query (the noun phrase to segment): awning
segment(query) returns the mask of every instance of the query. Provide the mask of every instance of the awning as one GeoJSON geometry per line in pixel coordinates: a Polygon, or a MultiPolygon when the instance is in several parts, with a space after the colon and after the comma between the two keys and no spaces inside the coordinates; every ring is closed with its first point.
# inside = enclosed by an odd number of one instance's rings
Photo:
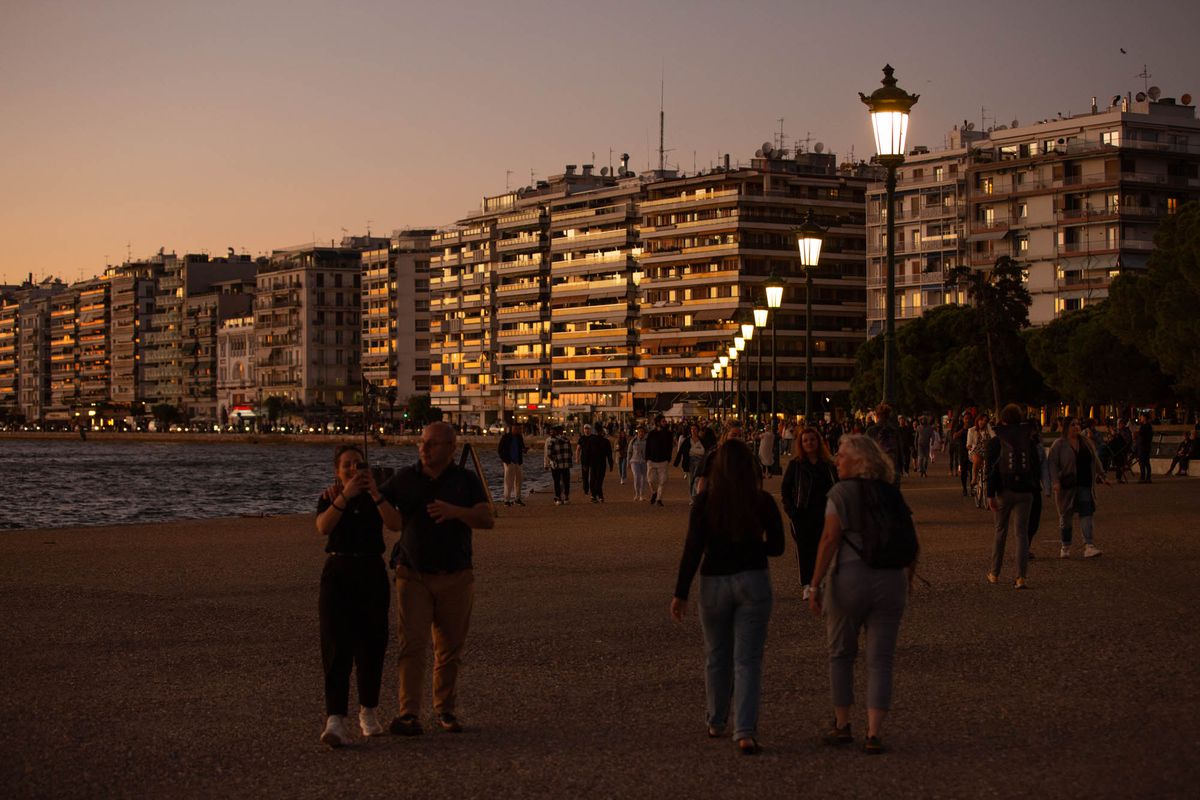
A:
{"type": "Polygon", "coordinates": [[[727,308],[723,309],[703,309],[692,313],[693,322],[712,321],[729,318],[736,313],[736,308],[727,308]]]}
{"type": "Polygon", "coordinates": [[[1001,239],[1009,235],[1009,229],[1004,229],[987,231],[978,233],[974,233],[968,236],[968,242],[985,241],[992,241],[1001,239]]]}

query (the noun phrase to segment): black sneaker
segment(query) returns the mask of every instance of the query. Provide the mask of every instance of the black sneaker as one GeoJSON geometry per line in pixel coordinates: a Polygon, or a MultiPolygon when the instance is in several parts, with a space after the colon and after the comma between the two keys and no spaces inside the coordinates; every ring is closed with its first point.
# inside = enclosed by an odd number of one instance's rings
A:
{"type": "Polygon", "coordinates": [[[880,738],[877,736],[869,736],[865,741],[864,748],[864,752],[869,755],[877,755],[882,754],[885,750],[880,738]]]}
{"type": "Polygon", "coordinates": [[[829,731],[822,736],[822,740],[825,745],[838,746],[850,744],[853,742],[853,736],[851,730],[851,724],[849,723],[842,727],[837,727],[835,722],[829,731]]]}
{"type": "Polygon", "coordinates": [[[389,732],[394,735],[405,736],[415,736],[422,735],[424,731],[420,721],[414,714],[406,714],[394,718],[389,725],[389,732]]]}
{"type": "Polygon", "coordinates": [[[462,733],[463,727],[452,712],[442,712],[436,716],[436,721],[443,731],[450,733],[462,733]]]}
{"type": "Polygon", "coordinates": [[[657,497],[657,493],[652,493],[649,502],[652,505],[656,503],[657,497]]]}

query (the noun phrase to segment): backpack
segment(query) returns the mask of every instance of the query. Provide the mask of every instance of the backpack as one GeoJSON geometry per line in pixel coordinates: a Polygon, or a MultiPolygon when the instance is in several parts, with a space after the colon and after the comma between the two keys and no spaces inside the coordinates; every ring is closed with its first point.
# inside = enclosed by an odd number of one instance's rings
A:
{"type": "Polygon", "coordinates": [[[859,485],[864,506],[863,512],[864,528],[862,532],[863,545],[861,549],[847,539],[843,539],[872,569],[901,569],[911,566],[916,562],[919,551],[919,544],[911,512],[899,490],[894,485],[882,481],[858,478],[854,479],[859,485]]]}
{"type": "Polygon", "coordinates": [[[1000,452],[998,470],[1002,487],[1007,490],[1023,492],[1035,491],[1038,487],[1033,465],[1030,460],[1030,446],[1032,442],[1030,432],[1024,424],[1010,429],[1003,429],[996,431],[1000,441],[1000,452]]]}

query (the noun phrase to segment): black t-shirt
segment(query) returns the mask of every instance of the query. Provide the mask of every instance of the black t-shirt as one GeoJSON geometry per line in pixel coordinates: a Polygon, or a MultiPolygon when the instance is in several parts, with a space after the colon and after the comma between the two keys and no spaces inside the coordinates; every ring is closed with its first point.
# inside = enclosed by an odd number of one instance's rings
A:
{"type": "Polygon", "coordinates": [[[393,567],[398,564],[427,573],[445,573],[472,568],[472,532],[470,527],[460,520],[434,521],[428,514],[427,505],[434,500],[441,500],[458,506],[471,507],[488,500],[484,487],[476,475],[455,464],[451,464],[435,479],[423,471],[419,463],[400,470],[380,488],[381,493],[391,501],[402,515],[404,525],[400,538],[392,550],[391,563],[393,567]]]}
{"type": "MultiPolygon", "coordinates": [[[[376,555],[384,553],[383,520],[374,501],[368,493],[362,493],[351,499],[343,499],[345,508],[337,524],[327,537],[325,552],[358,555],[376,555]]],[[[322,513],[331,506],[331,502],[323,497],[318,500],[317,513],[322,513]]]]}

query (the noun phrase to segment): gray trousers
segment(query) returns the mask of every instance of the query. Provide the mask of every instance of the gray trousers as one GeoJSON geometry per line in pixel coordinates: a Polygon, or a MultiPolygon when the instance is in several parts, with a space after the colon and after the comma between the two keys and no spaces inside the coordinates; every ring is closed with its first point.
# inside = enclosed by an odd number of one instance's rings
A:
{"type": "Polygon", "coordinates": [[[1033,496],[1031,492],[1018,492],[1000,488],[996,495],[999,508],[994,514],[995,522],[995,537],[992,558],[991,574],[999,575],[1003,564],[1006,542],[1011,521],[1017,545],[1018,576],[1022,578],[1026,577],[1028,561],[1029,543],[1028,535],[1033,496]]]}
{"type": "Polygon", "coordinates": [[[854,664],[857,657],[860,630],[866,628],[866,642],[868,678],[868,708],[890,710],[893,678],[893,660],[900,623],[907,602],[907,577],[904,569],[872,569],[859,559],[838,565],[829,582],[825,606],[825,617],[830,657],[830,674],[833,704],[840,707],[854,705],[854,664]]]}

